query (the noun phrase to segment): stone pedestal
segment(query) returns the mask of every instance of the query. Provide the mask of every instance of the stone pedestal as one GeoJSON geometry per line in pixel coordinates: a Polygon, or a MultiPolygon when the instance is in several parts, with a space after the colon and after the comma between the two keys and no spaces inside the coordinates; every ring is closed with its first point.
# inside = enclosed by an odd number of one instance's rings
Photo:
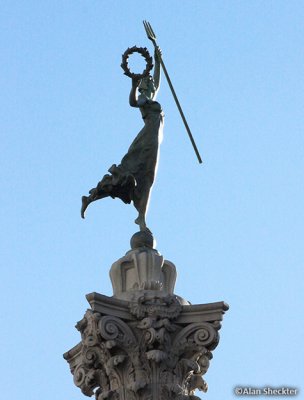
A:
{"type": "Polygon", "coordinates": [[[112,265],[110,272],[114,296],[109,297],[96,293],[91,293],[86,296],[91,308],[87,310],[82,320],[77,323],[76,327],[81,334],[81,342],[63,355],[70,365],[75,383],[87,397],[95,395],[96,400],[125,400],[196,399],[194,393],[196,389],[207,391],[207,384],[202,377],[207,372],[213,351],[218,346],[220,323],[228,306],[224,302],[196,305],[192,305],[173,293],[176,276],[175,266],[170,262],[165,260],[153,247],[153,238],[143,232],[134,235],[131,241],[131,249],[127,254],[112,265]]]}

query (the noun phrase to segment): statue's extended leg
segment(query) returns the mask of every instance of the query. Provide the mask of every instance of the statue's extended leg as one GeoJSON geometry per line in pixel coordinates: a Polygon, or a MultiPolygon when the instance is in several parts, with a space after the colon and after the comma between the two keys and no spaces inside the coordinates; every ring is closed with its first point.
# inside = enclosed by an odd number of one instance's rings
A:
{"type": "Polygon", "coordinates": [[[84,220],[85,216],[85,212],[89,204],[95,201],[109,196],[109,194],[103,191],[97,191],[96,189],[92,189],[90,192],[90,196],[82,196],[82,203],[81,212],[81,216],[84,220]]]}
{"type": "Polygon", "coordinates": [[[91,202],[90,197],[84,196],[82,196],[82,203],[81,212],[81,216],[84,220],[85,216],[85,212],[88,206],[91,202]]]}

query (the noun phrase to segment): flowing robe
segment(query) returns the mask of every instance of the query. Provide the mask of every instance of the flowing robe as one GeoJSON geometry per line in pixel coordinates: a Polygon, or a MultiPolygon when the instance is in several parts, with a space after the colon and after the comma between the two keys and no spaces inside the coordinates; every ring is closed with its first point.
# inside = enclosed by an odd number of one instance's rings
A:
{"type": "Polygon", "coordinates": [[[144,202],[146,208],[149,198],[149,194],[154,181],[157,169],[159,150],[159,146],[162,140],[164,116],[160,105],[157,101],[147,100],[140,108],[144,122],[144,126],[133,141],[118,167],[115,163],[109,170],[112,175],[106,174],[96,187],[90,191],[93,201],[110,195],[113,198],[117,197],[126,203],[130,203],[132,199],[137,210],[140,203],[144,202]]]}

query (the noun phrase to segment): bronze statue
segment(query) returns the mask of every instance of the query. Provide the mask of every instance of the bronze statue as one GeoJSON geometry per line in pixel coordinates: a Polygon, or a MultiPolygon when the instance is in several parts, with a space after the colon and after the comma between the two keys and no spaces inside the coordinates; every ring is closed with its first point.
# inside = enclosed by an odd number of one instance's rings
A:
{"type": "Polygon", "coordinates": [[[127,49],[123,56],[123,61],[121,65],[125,72],[132,80],[132,85],[129,100],[130,105],[140,109],[144,122],[144,126],[132,143],[119,165],[113,164],[109,169],[110,174],[105,175],[95,188],[91,189],[88,196],[82,196],[82,202],[81,215],[83,219],[85,212],[90,203],[106,197],[119,198],[126,203],[133,203],[138,213],[135,223],[139,225],[141,231],[149,230],[146,225],[146,215],[153,183],[156,175],[160,144],[162,140],[164,117],[160,104],[155,101],[160,83],[160,67],[161,65],[181,116],[199,162],[202,162],[201,158],[182,110],[162,58],[162,53],[156,42],[156,36],[150,24],[144,20],[144,25],[147,36],[152,42],[155,48],[154,59],[155,63],[153,77],[149,74],[153,66],[152,58],[146,48],[139,48],[135,46],[127,49]],[[130,53],[139,52],[146,60],[147,65],[142,74],[130,73],[127,62],[130,53]]]}
{"type": "Polygon", "coordinates": [[[155,101],[160,83],[160,61],[161,53],[160,49],[156,46],[154,57],[155,63],[153,77],[149,74],[142,79],[138,79],[138,75],[132,73],[132,85],[129,100],[131,106],[140,109],[144,122],[144,126],[134,140],[129,148],[127,153],[122,159],[119,165],[113,164],[109,169],[110,174],[106,174],[97,185],[97,186],[89,191],[90,195],[82,197],[82,204],[81,215],[84,219],[84,214],[86,209],[90,203],[105,197],[119,198],[126,203],[133,203],[138,212],[138,216],[134,222],[140,226],[140,230],[146,230],[146,216],[151,190],[156,173],[159,153],[159,146],[161,142],[163,133],[164,114],[159,103],[155,101]]]}

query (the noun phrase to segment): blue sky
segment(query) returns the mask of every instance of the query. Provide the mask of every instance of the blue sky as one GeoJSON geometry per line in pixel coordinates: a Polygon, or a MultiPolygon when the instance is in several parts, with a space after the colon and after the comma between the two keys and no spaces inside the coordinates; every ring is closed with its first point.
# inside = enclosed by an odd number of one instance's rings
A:
{"type": "Polygon", "coordinates": [[[304,9],[302,1],[104,1],[100,0],[72,1],[10,1],[1,3],[0,72],[1,186],[1,322],[2,362],[0,368],[3,398],[25,398],[30,400],[79,399],[85,398],[75,386],[62,354],[80,341],[74,326],[88,307],[84,295],[94,291],[112,296],[108,272],[111,264],[129,250],[129,239],[135,231],[135,208],[107,198],[90,206],[86,221],[80,219],[80,197],[95,185],[113,163],[118,163],[142,125],[139,111],[128,106],[130,82],[120,69],[121,55],[128,46],[151,46],[144,33],[142,19],[148,19],[157,33],[165,62],[204,161],[203,165],[198,164],[165,79],[158,97],[166,116],[159,169],[148,215],[148,223],[156,238],[158,250],[178,268],[176,293],[194,303],[205,303],[223,300],[230,304],[230,311],[225,315],[220,342],[205,378],[210,386],[205,399],[234,398],[233,389],[236,385],[301,387],[303,376],[303,206],[304,150],[303,127],[303,31],[304,9]]]}

